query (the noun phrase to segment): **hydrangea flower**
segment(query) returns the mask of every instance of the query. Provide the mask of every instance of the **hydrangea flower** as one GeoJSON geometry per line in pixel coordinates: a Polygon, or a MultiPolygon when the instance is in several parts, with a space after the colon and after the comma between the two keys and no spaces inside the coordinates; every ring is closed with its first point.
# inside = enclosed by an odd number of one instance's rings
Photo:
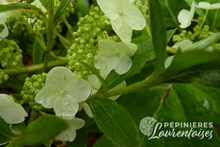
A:
{"type": "Polygon", "coordinates": [[[108,40],[104,39],[105,40],[101,40],[98,45],[100,51],[96,57],[95,58],[95,67],[100,70],[102,77],[105,78],[108,74],[110,71],[114,69],[120,75],[125,73],[130,69],[132,65],[132,61],[129,57],[133,56],[137,49],[137,47],[135,44],[123,42],[118,42],[118,43],[112,40],[108,40]]]}
{"type": "Polygon", "coordinates": [[[218,9],[220,8],[220,3],[211,4],[207,2],[199,2],[197,6],[196,4],[196,7],[199,8],[207,10],[218,9]]]}
{"type": "Polygon", "coordinates": [[[23,122],[26,116],[27,118],[28,114],[27,113],[22,106],[17,103],[15,103],[13,98],[11,96],[4,94],[0,94],[0,102],[1,100],[0,107],[0,115],[7,123],[12,124],[17,124],[23,122]]]}
{"type": "Polygon", "coordinates": [[[83,108],[84,110],[89,117],[92,118],[93,118],[93,114],[91,109],[89,105],[85,102],[84,102],[79,105],[79,110],[80,112],[83,108]]]}
{"type": "Polygon", "coordinates": [[[179,12],[178,16],[178,20],[180,23],[180,28],[186,28],[191,25],[191,22],[193,18],[195,10],[195,5],[193,0],[193,3],[192,3],[190,11],[184,9],[179,12]]]}
{"type": "Polygon", "coordinates": [[[36,95],[35,100],[36,102],[41,104],[46,108],[53,108],[56,115],[62,117],[68,117],[73,118],[77,112],[78,111],[79,103],[83,102],[84,101],[89,97],[91,90],[90,84],[85,80],[80,78],[75,78],[74,75],[68,68],[64,67],[54,67],[48,74],[46,80],[45,85],[41,91],[36,95]]]}
{"type": "Polygon", "coordinates": [[[57,139],[63,141],[68,141],[72,142],[75,139],[76,135],[76,130],[82,128],[84,126],[85,122],[85,121],[79,118],[68,119],[62,118],[66,120],[69,126],[66,130],[63,131],[55,137],[57,139]]]}
{"type": "MultiPolygon", "coordinates": [[[[193,44],[193,42],[187,39],[185,40],[184,40],[177,44],[173,46],[172,47],[178,50],[179,49],[182,51],[180,52],[184,52],[189,51],[189,49],[193,44]]],[[[176,56],[174,55],[172,56],[170,56],[166,59],[164,65],[166,69],[169,65],[170,65],[173,60],[173,58],[176,56]]],[[[207,51],[212,52],[212,47],[210,46],[203,51],[207,51]]]]}
{"type": "Polygon", "coordinates": [[[115,32],[120,38],[123,42],[131,42],[132,30],[141,30],[145,27],[146,23],[146,21],[139,9],[133,4],[128,0],[97,0],[97,2],[101,9],[110,20],[111,22],[112,27],[115,32]]]}

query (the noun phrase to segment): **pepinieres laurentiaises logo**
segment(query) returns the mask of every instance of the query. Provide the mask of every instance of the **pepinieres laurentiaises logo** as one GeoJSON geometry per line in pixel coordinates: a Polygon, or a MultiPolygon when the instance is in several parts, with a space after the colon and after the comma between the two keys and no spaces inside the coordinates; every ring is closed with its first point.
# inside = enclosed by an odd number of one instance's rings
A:
{"type": "Polygon", "coordinates": [[[140,121],[139,128],[141,132],[142,133],[148,137],[148,140],[155,139],[159,139],[163,137],[185,137],[189,139],[196,137],[203,139],[205,138],[210,139],[213,137],[213,123],[211,122],[157,122],[157,120],[152,117],[145,117],[140,121]]]}

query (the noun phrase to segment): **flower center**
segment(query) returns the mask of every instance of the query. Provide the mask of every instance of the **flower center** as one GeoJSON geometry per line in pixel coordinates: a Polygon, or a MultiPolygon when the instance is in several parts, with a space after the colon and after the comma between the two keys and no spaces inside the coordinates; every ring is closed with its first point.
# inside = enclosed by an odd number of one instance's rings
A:
{"type": "Polygon", "coordinates": [[[124,13],[121,9],[119,12],[119,15],[123,15],[124,13]]]}
{"type": "Polygon", "coordinates": [[[61,95],[65,95],[66,93],[66,91],[62,90],[60,92],[61,95]]]}

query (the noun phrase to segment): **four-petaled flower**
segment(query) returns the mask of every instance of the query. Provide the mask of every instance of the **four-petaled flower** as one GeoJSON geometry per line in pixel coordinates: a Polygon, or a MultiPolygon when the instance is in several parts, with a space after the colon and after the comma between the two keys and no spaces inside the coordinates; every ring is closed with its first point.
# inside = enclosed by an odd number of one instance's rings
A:
{"type": "Polygon", "coordinates": [[[191,22],[193,18],[195,10],[195,5],[193,0],[193,3],[192,3],[190,11],[184,9],[179,12],[178,16],[178,20],[181,24],[180,23],[180,28],[186,28],[191,25],[191,22]]]}
{"type": "Polygon", "coordinates": [[[196,7],[207,10],[218,9],[220,8],[220,3],[211,4],[207,2],[199,2],[197,6],[196,4],[196,7]]]}
{"type": "Polygon", "coordinates": [[[83,102],[84,101],[89,97],[91,90],[90,84],[85,80],[80,78],[75,78],[74,75],[68,68],[64,67],[54,67],[48,74],[46,80],[45,85],[41,91],[36,95],[35,100],[36,102],[41,104],[46,108],[53,108],[56,115],[62,117],[66,117],[73,118],[77,112],[78,111],[79,103],[83,102]]]}
{"type": "Polygon", "coordinates": [[[132,61],[129,57],[133,56],[137,49],[137,47],[135,44],[123,42],[118,42],[118,43],[112,40],[108,40],[104,39],[105,40],[101,40],[98,45],[100,51],[96,57],[95,58],[95,67],[98,69],[100,69],[101,74],[103,78],[107,78],[106,77],[110,71],[114,69],[120,75],[125,73],[130,69],[132,65],[132,61]]]}
{"type": "Polygon", "coordinates": [[[0,102],[1,100],[0,107],[0,115],[7,123],[12,124],[17,124],[23,122],[26,116],[27,118],[28,114],[27,113],[22,106],[17,103],[15,103],[13,98],[11,96],[4,94],[0,94],[0,102]]]}
{"type": "Polygon", "coordinates": [[[146,23],[146,21],[142,14],[137,7],[133,4],[128,1],[130,0],[97,0],[97,2],[99,5],[101,9],[105,14],[111,21],[111,23],[112,27],[115,32],[120,38],[123,42],[131,42],[132,30],[141,30],[145,27],[146,23]]]}

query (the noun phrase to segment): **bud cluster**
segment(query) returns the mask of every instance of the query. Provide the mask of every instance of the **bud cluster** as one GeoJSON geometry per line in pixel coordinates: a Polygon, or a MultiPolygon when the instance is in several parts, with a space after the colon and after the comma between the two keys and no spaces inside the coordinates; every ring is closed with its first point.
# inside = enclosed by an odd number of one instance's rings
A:
{"type": "Polygon", "coordinates": [[[14,40],[11,40],[3,39],[0,44],[0,62],[2,67],[5,68],[12,68],[18,66],[21,62],[22,64],[22,51],[14,40]]]}
{"type": "Polygon", "coordinates": [[[69,49],[67,55],[68,63],[67,68],[68,68],[73,71],[76,76],[76,77],[85,78],[90,74],[91,74],[91,71],[84,67],[80,62],[84,62],[90,65],[94,65],[94,58],[98,53],[98,49],[97,45],[100,40],[103,39],[111,39],[117,41],[120,39],[116,36],[111,37],[109,36],[107,31],[106,31],[110,25],[110,21],[103,14],[98,7],[94,7],[92,11],[87,15],[84,17],[80,18],[80,19],[77,25],[78,25],[78,30],[75,32],[73,34],[75,38],[74,42],[70,48],[69,49]]]}
{"type": "Polygon", "coordinates": [[[24,102],[29,103],[30,107],[35,110],[42,110],[43,108],[43,106],[42,105],[35,102],[35,99],[34,99],[38,92],[45,86],[45,82],[47,74],[45,73],[41,73],[43,74],[35,74],[30,77],[27,77],[25,80],[25,82],[23,86],[23,91],[22,89],[21,94],[23,98],[24,102]]]}
{"type": "Polygon", "coordinates": [[[3,72],[0,72],[0,83],[1,85],[4,81],[8,80],[9,76],[3,72]]]}

